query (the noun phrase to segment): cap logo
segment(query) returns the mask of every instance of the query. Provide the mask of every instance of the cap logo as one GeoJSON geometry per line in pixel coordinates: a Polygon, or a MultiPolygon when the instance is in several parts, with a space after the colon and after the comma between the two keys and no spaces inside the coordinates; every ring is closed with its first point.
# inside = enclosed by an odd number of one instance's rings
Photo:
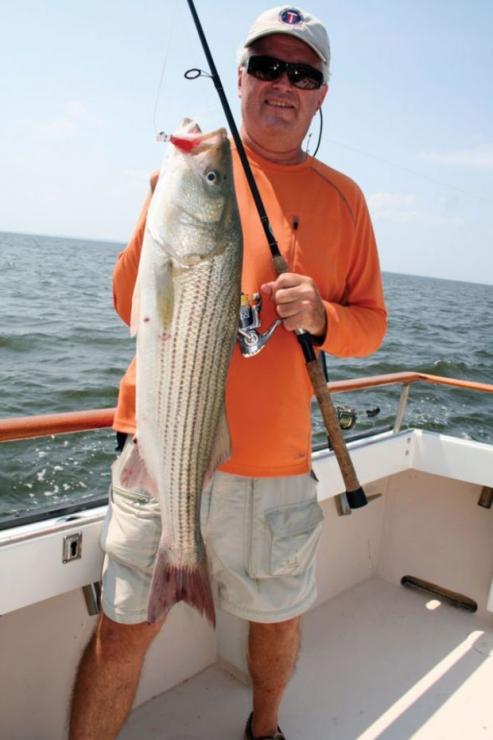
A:
{"type": "Polygon", "coordinates": [[[280,20],[284,23],[291,25],[296,25],[303,22],[304,18],[300,11],[294,8],[290,8],[283,10],[280,14],[280,20]]]}

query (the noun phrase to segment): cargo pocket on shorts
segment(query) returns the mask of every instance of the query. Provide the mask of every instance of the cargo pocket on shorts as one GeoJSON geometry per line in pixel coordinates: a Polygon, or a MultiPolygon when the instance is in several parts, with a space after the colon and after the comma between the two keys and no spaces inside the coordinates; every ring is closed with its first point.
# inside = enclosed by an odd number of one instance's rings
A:
{"type": "Polygon", "coordinates": [[[100,540],[101,547],[108,556],[122,564],[146,572],[151,572],[159,542],[161,531],[161,523],[159,502],[143,492],[135,493],[113,486],[111,491],[107,514],[103,527],[100,540]]]}
{"type": "Polygon", "coordinates": [[[290,575],[295,576],[304,573],[313,562],[320,537],[324,518],[322,510],[317,500],[285,505],[267,510],[265,514],[265,520],[271,535],[270,567],[269,571],[272,576],[290,575]]]}

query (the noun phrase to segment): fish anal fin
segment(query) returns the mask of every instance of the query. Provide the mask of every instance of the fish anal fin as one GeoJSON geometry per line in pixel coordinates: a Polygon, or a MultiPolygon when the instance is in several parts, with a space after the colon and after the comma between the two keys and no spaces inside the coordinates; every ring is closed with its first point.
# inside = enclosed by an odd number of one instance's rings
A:
{"type": "Polygon", "coordinates": [[[204,480],[204,485],[209,482],[218,466],[222,465],[231,455],[231,439],[225,409],[223,407],[219,421],[208,467],[204,480]]]}
{"type": "Polygon", "coordinates": [[[215,612],[206,559],[201,560],[196,564],[188,566],[178,566],[171,563],[168,550],[160,549],[154,568],[149,595],[147,622],[153,623],[165,617],[172,607],[181,600],[187,603],[208,619],[211,625],[215,628],[215,612]]]}

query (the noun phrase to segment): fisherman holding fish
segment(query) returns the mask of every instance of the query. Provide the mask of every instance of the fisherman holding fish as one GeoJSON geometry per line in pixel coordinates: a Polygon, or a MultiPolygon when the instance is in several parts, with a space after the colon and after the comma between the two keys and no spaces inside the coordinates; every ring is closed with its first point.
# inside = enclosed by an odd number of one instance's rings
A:
{"type": "Polygon", "coordinates": [[[278,725],[278,709],[298,655],[301,617],[316,600],[315,557],[323,519],[311,466],[311,387],[294,331],[302,327],[322,350],[340,357],[365,356],[378,349],[386,329],[386,314],[376,245],[365,199],[354,181],[305,153],[301,144],[328,91],[330,48],[326,30],[317,18],[303,10],[287,6],[267,10],[256,19],[239,54],[238,85],[242,117],[241,136],[272,227],[290,271],[276,278],[261,226],[235,146],[229,143],[224,130],[202,135],[197,125],[187,120],[172,138],[162,171],[151,179],[151,190],[131,241],[119,257],[113,278],[115,308],[137,335],[137,355],[121,382],[114,427],[125,444],[112,469],[112,493],[101,541],[105,553],[101,618],[82,658],[74,688],[70,732],[71,740],[108,740],[117,736],[132,706],[146,652],[174,603],[184,600],[213,622],[215,606],[249,622],[248,661],[253,691],[252,711],[245,727],[245,738],[285,738],[278,725]],[[241,290],[241,308],[256,307],[262,294],[262,329],[282,321],[260,353],[246,358],[236,341],[241,290]]]}

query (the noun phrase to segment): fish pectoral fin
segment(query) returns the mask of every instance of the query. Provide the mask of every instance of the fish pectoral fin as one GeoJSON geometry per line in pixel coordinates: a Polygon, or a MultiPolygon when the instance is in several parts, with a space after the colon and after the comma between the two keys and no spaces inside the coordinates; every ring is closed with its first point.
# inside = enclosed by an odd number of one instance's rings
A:
{"type": "Polygon", "coordinates": [[[205,477],[205,484],[209,481],[218,466],[224,463],[231,455],[231,440],[225,409],[223,409],[220,418],[217,429],[214,443],[208,468],[205,477]]]}
{"type": "Polygon", "coordinates": [[[172,273],[172,264],[171,260],[165,260],[159,267],[156,276],[156,297],[159,322],[161,329],[167,334],[171,327],[174,309],[174,287],[172,273]]]}
{"type": "MultiPolygon", "coordinates": [[[[142,273],[142,262],[143,256],[141,256],[141,262],[133,293],[130,327],[131,335],[135,336],[144,325],[153,330],[157,330],[168,337],[174,313],[174,289],[172,260],[167,256],[162,257],[151,266],[144,269],[144,277],[142,273]]],[[[149,228],[145,238],[153,239],[153,232],[149,228]]]]}

